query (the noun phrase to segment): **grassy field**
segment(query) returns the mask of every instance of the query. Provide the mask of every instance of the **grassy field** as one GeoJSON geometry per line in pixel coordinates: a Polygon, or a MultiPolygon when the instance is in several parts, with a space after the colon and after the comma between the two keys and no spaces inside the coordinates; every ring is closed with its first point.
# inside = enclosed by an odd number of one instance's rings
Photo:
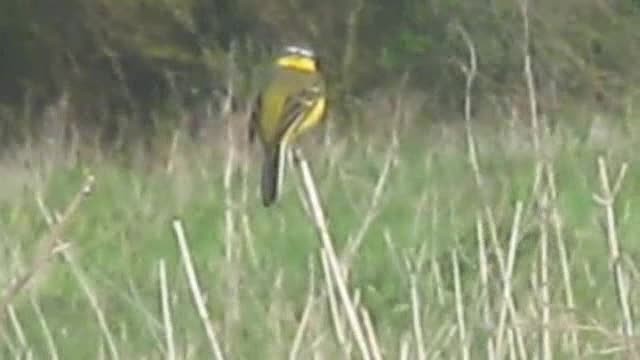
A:
{"type": "Polygon", "coordinates": [[[324,203],[337,252],[348,278],[349,302],[340,301],[335,279],[325,275],[316,228],[301,201],[300,181],[295,170],[289,171],[283,196],[274,208],[262,209],[257,189],[257,152],[247,149],[239,132],[225,145],[194,144],[181,136],[153,161],[132,156],[129,162],[107,154],[78,160],[75,152],[48,143],[6,151],[0,163],[0,267],[1,305],[8,305],[0,322],[0,359],[108,359],[211,359],[216,342],[227,359],[332,359],[351,358],[462,359],[505,358],[517,359],[638,358],[640,340],[624,332],[640,332],[632,310],[640,308],[640,244],[635,237],[640,233],[640,170],[636,153],[640,143],[633,119],[607,118],[587,128],[564,126],[561,117],[555,130],[543,139],[544,162],[531,150],[528,130],[507,120],[475,129],[479,174],[469,160],[464,129],[459,125],[399,128],[396,145],[388,135],[357,136],[332,129],[305,147],[324,203]],[[197,311],[174,227],[180,219],[210,318],[204,321],[197,311]],[[628,166],[614,202],[597,202],[594,195],[605,198],[598,158],[604,159],[612,189],[620,167],[628,166]],[[68,217],[61,216],[90,175],[95,179],[92,190],[68,217]],[[366,337],[361,347],[346,316],[349,303],[359,313],[354,325],[366,337]],[[19,289],[12,283],[32,273],[29,283],[19,289]],[[609,248],[612,241],[620,247],[618,258],[609,248]],[[214,330],[215,340],[204,331],[206,323],[214,330]],[[618,294],[619,280],[628,293],[618,294]],[[166,269],[166,281],[161,281],[161,268],[166,269]],[[63,221],[53,225],[57,212],[63,221]]]}

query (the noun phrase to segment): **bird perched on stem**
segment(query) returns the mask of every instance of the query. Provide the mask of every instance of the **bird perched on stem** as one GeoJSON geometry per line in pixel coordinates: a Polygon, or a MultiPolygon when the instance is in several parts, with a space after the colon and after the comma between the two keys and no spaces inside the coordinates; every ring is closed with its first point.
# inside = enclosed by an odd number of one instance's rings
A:
{"type": "Polygon", "coordinates": [[[263,146],[264,156],[261,177],[261,188],[263,204],[268,207],[278,199],[284,177],[287,149],[299,135],[322,122],[326,114],[326,85],[318,61],[314,52],[311,48],[299,46],[287,46],[282,54],[275,59],[272,72],[265,87],[258,97],[252,113],[249,128],[249,141],[253,142],[257,134],[263,146]]]}

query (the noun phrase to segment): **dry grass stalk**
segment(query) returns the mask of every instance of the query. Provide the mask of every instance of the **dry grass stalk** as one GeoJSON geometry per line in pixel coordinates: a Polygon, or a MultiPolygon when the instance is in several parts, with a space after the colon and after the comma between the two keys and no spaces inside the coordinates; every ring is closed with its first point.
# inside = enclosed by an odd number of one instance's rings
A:
{"type": "MultiPolygon", "coordinates": [[[[484,300],[482,303],[482,309],[484,325],[488,328],[495,328],[495,322],[492,317],[491,296],[491,290],[489,286],[489,268],[486,251],[487,247],[485,237],[482,215],[478,213],[476,221],[476,230],[478,241],[478,252],[481,288],[483,292],[482,297],[484,300]]],[[[495,347],[493,337],[487,335],[487,342],[486,346],[487,354],[487,359],[491,360],[495,359],[495,347]]]]}
{"type": "Polygon", "coordinates": [[[241,247],[239,245],[236,227],[236,215],[232,189],[233,177],[236,167],[236,149],[233,131],[231,124],[226,124],[227,138],[226,140],[227,148],[224,170],[223,184],[225,207],[224,213],[225,223],[224,241],[225,245],[226,269],[228,269],[226,280],[226,307],[224,324],[226,344],[226,350],[229,351],[231,336],[234,325],[240,321],[241,315],[241,310],[238,299],[239,295],[239,277],[242,272],[238,268],[238,258],[240,258],[241,247]]]}
{"type": "Polygon", "coordinates": [[[165,359],[170,360],[176,360],[176,355],[173,324],[171,316],[171,308],[170,304],[166,268],[166,264],[164,259],[160,259],[158,266],[159,277],[160,281],[161,304],[165,341],[165,359]]]}
{"type": "Polygon", "coordinates": [[[314,282],[315,275],[313,263],[310,259],[309,264],[309,291],[301,319],[295,334],[294,340],[289,353],[289,359],[294,360],[298,358],[298,353],[301,347],[305,332],[307,329],[311,313],[316,301],[315,294],[315,280],[314,282]]]}
{"type": "Polygon", "coordinates": [[[282,321],[283,314],[286,312],[284,301],[283,289],[284,277],[284,271],[280,266],[276,273],[275,279],[270,288],[270,295],[268,298],[272,300],[268,305],[266,325],[269,326],[270,338],[271,347],[267,357],[273,357],[282,358],[283,356],[280,350],[284,348],[284,333],[282,321]]]}
{"type": "Polygon", "coordinates": [[[363,321],[371,349],[372,349],[372,355],[374,360],[382,360],[383,358],[382,353],[377,336],[375,332],[374,327],[367,309],[363,307],[359,307],[359,308],[363,321]]]}
{"type": "Polygon", "coordinates": [[[622,185],[628,167],[625,162],[620,169],[618,174],[613,183],[610,180],[606,162],[603,157],[598,157],[598,163],[599,175],[601,186],[601,195],[592,195],[595,201],[604,208],[607,244],[609,249],[609,256],[612,274],[615,282],[618,300],[622,316],[622,322],[623,334],[630,339],[634,334],[634,323],[629,302],[629,288],[627,282],[627,278],[622,265],[621,258],[622,252],[619,241],[616,225],[616,217],[614,207],[615,199],[622,185]]]}
{"type": "Polygon", "coordinates": [[[20,358],[18,347],[12,340],[6,332],[2,329],[0,329],[0,339],[7,349],[7,353],[11,355],[12,357],[16,359],[20,358]]]}
{"type": "Polygon", "coordinates": [[[540,343],[541,359],[548,360],[553,358],[551,334],[550,333],[550,322],[551,318],[550,307],[551,303],[549,285],[549,262],[548,258],[549,246],[548,221],[547,217],[549,199],[548,194],[545,192],[540,195],[541,216],[539,244],[540,248],[539,268],[540,284],[540,305],[542,309],[542,318],[540,343]]]}
{"type": "Polygon", "coordinates": [[[410,355],[410,340],[409,340],[411,336],[407,333],[406,333],[401,337],[400,344],[399,359],[402,360],[408,360],[410,355]]]}
{"type": "Polygon", "coordinates": [[[363,359],[368,360],[372,358],[370,350],[365,337],[363,327],[358,317],[356,309],[350,296],[342,268],[340,264],[334,248],[327,221],[310,168],[300,149],[295,149],[295,159],[300,173],[306,199],[310,209],[313,221],[321,241],[323,247],[326,252],[329,268],[332,273],[325,273],[325,278],[332,276],[338,289],[338,294],[344,307],[347,319],[352,332],[363,359]]]}
{"type": "Polygon", "coordinates": [[[463,298],[458,256],[456,250],[454,249],[451,254],[452,260],[454,283],[454,287],[456,307],[456,314],[458,333],[460,344],[461,358],[464,360],[470,360],[470,353],[468,336],[466,327],[465,314],[465,306],[463,298]]]}
{"type": "Polygon", "coordinates": [[[535,153],[539,155],[541,148],[540,141],[540,129],[538,112],[537,95],[535,83],[532,69],[531,42],[529,14],[529,4],[528,0],[520,0],[520,9],[523,22],[523,37],[524,37],[522,45],[523,49],[525,81],[526,80],[529,103],[532,137],[535,153]]]}
{"type": "MultiPolygon", "coordinates": [[[[326,276],[325,281],[326,289],[328,296],[329,304],[329,308],[331,315],[335,334],[339,344],[346,349],[348,341],[345,334],[345,320],[342,316],[336,295],[332,276],[326,276]]],[[[321,258],[324,274],[331,274],[331,270],[327,258],[326,249],[323,248],[320,250],[321,254],[321,258]]]]}
{"type": "Polygon", "coordinates": [[[95,291],[91,286],[87,277],[73,258],[69,252],[66,249],[62,251],[63,258],[68,265],[83,291],[87,297],[92,308],[96,316],[100,328],[104,337],[111,359],[116,360],[120,359],[118,349],[115,342],[114,337],[109,328],[105,313],[101,307],[95,291]]]}
{"type": "Polygon", "coordinates": [[[514,328],[514,335],[519,345],[520,350],[519,352],[523,359],[526,357],[522,337],[517,322],[516,314],[511,293],[513,268],[515,264],[515,257],[517,248],[520,238],[520,225],[523,205],[519,200],[516,205],[509,243],[509,252],[506,261],[506,267],[502,274],[503,285],[502,300],[500,308],[498,326],[496,334],[496,353],[499,358],[502,353],[507,315],[508,311],[514,328]]]}
{"type": "Polygon", "coordinates": [[[420,302],[418,294],[417,285],[417,280],[415,274],[410,274],[410,288],[411,298],[412,320],[414,339],[416,344],[417,350],[417,359],[422,360],[426,359],[426,348],[424,342],[424,336],[422,330],[422,316],[420,306],[420,302]]]}
{"type": "Polygon", "coordinates": [[[12,326],[20,347],[20,353],[24,354],[20,358],[24,357],[29,358],[32,356],[30,355],[31,351],[27,339],[22,326],[20,322],[13,306],[9,305],[7,309],[9,316],[10,322],[12,326]]]}
{"type": "MultiPolygon", "coordinates": [[[[100,305],[97,294],[90,284],[89,279],[77,263],[70,252],[68,247],[64,245],[61,238],[55,236],[54,240],[58,245],[62,256],[80,287],[87,297],[90,305],[95,314],[111,359],[118,360],[120,357],[113,334],[109,328],[107,320],[104,312],[100,305]]],[[[42,199],[38,197],[38,203],[40,210],[53,234],[56,225],[64,221],[67,216],[65,214],[59,215],[51,212],[42,199]]],[[[93,182],[93,177],[88,177],[87,184],[81,193],[90,193],[93,182]]]]}
{"type": "Polygon", "coordinates": [[[373,192],[368,210],[363,218],[362,223],[357,233],[347,245],[342,258],[344,266],[348,269],[359,249],[369,228],[381,210],[380,205],[380,200],[392,166],[396,150],[396,141],[393,141],[389,148],[383,167],[373,192]]]}
{"type": "Polygon", "coordinates": [[[461,24],[456,27],[462,37],[469,52],[469,57],[468,64],[459,61],[458,65],[465,76],[464,112],[465,124],[465,129],[469,160],[474,174],[477,185],[482,189],[484,188],[477,155],[477,148],[473,134],[472,125],[472,98],[471,94],[474,82],[477,75],[477,58],[475,46],[470,36],[461,24]]]}
{"type": "MultiPolygon", "coordinates": [[[[565,240],[563,234],[563,222],[558,208],[557,201],[558,196],[555,178],[555,172],[551,163],[547,163],[546,170],[547,178],[551,199],[551,221],[556,240],[560,261],[564,290],[565,305],[569,311],[574,312],[576,308],[573,291],[571,273],[571,268],[569,264],[565,240]]],[[[574,357],[580,357],[579,343],[577,331],[573,325],[569,330],[569,341],[574,357]]]]}
{"type": "Polygon", "coordinates": [[[209,344],[213,353],[214,359],[219,360],[224,360],[223,354],[207,309],[205,303],[204,297],[200,287],[192,260],[185,233],[181,221],[177,219],[172,222],[174,233],[178,242],[189,285],[196,307],[197,311],[205,330],[209,344]]]}
{"type": "Polygon", "coordinates": [[[242,238],[244,240],[248,255],[248,259],[255,269],[259,266],[258,258],[254,244],[254,235],[250,225],[250,212],[245,209],[251,208],[249,201],[250,187],[248,182],[249,178],[249,173],[251,170],[250,157],[245,155],[241,159],[240,165],[241,177],[241,207],[245,211],[240,211],[239,215],[241,224],[242,238]]]}
{"type": "Polygon", "coordinates": [[[93,176],[88,176],[85,181],[81,189],[73,198],[63,213],[60,220],[53,225],[39,242],[42,246],[42,251],[35,256],[31,266],[25,273],[21,275],[4,291],[0,297],[0,328],[2,328],[5,313],[7,308],[13,301],[20,291],[24,289],[37,273],[43,269],[58,251],[58,241],[72,217],[78,209],[83,200],[92,192],[95,180],[93,176]]]}
{"type": "Polygon", "coordinates": [[[181,133],[179,129],[173,132],[170,146],[168,154],[166,163],[165,170],[167,174],[172,174],[175,168],[176,156],[180,137],[181,133]]]}
{"type": "MultiPolygon", "coordinates": [[[[477,148],[473,134],[471,108],[472,110],[471,92],[475,78],[477,75],[477,56],[474,44],[467,31],[461,25],[457,25],[457,29],[465,42],[469,52],[469,56],[468,65],[458,61],[458,65],[466,77],[464,104],[465,104],[465,126],[469,160],[477,187],[482,201],[482,206],[486,217],[492,243],[499,267],[500,273],[503,279],[510,279],[511,275],[507,273],[508,266],[505,262],[505,258],[498,240],[497,227],[493,212],[489,205],[486,192],[486,188],[479,164],[477,153],[477,148]]],[[[503,305],[500,315],[500,321],[498,331],[496,338],[496,353],[498,357],[501,356],[502,339],[504,330],[504,323],[506,314],[505,309],[509,309],[511,317],[515,320],[515,311],[511,295],[511,291],[505,288],[504,293],[503,305]]],[[[524,341],[516,325],[515,332],[515,337],[518,343],[519,352],[521,356],[526,357],[524,349],[524,341]]],[[[517,210],[517,218],[518,222],[521,215],[517,210]]],[[[489,342],[489,347],[493,346],[489,342]]]]}
{"type": "Polygon", "coordinates": [[[431,271],[433,275],[433,280],[435,284],[436,296],[437,301],[439,306],[445,306],[446,302],[445,297],[446,292],[439,264],[435,256],[432,256],[430,263],[431,263],[431,271]]]}
{"type": "Polygon", "coordinates": [[[58,350],[56,344],[49,326],[38,302],[35,296],[32,296],[31,299],[32,306],[40,324],[42,328],[44,337],[47,345],[48,351],[48,355],[51,360],[57,360],[60,358],[58,354],[58,350]]]}

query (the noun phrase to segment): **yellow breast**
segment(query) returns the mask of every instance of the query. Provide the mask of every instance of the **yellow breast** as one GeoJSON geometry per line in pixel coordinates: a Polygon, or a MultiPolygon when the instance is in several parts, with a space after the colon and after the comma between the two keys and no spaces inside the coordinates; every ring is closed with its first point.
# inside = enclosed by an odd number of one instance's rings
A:
{"type": "Polygon", "coordinates": [[[290,142],[294,140],[298,136],[308,130],[314,127],[320,123],[324,117],[326,109],[326,98],[321,98],[316,102],[307,114],[305,118],[301,121],[300,125],[293,130],[290,135],[286,137],[285,141],[290,142]]]}

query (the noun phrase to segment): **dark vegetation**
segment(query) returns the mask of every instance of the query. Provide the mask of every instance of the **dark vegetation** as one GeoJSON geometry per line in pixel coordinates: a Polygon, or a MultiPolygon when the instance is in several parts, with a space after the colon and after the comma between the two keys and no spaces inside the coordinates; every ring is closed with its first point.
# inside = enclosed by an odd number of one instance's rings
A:
{"type": "MultiPolygon", "coordinates": [[[[154,134],[185,119],[177,114],[186,111],[196,117],[207,105],[217,105],[225,96],[232,95],[236,106],[242,107],[254,90],[258,71],[273,49],[287,42],[306,42],[312,44],[322,56],[331,80],[335,108],[346,111],[375,90],[392,87],[407,78],[405,86],[422,94],[430,110],[446,114],[460,114],[464,77],[458,64],[466,59],[466,48],[458,30],[460,26],[470,34],[478,51],[479,75],[473,87],[479,104],[488,106],[505,105],[518,107],[525,103],[522,59],[523,19],[518,0],[461,1],[457,0],[329,0],[325,1],[191,0],[114,0],[84,1],[4,0],[0,5],[0,128],[3,143],[20,142],[37,133],[46,117],[40,116],[49,105],[63,103],[72,110],[66,124],[82,131],[97,131],[106,140],[154,134]]],[[[640,79],[640,71],[635,60],[640,58],[640,2],[627,0],[602,1],[592,0],[540,0],[530,7],[531,51],[542,109],[575,102],[615,111],[624,109],[630,97],[637,96],[632,88],[640,79]]]]}

